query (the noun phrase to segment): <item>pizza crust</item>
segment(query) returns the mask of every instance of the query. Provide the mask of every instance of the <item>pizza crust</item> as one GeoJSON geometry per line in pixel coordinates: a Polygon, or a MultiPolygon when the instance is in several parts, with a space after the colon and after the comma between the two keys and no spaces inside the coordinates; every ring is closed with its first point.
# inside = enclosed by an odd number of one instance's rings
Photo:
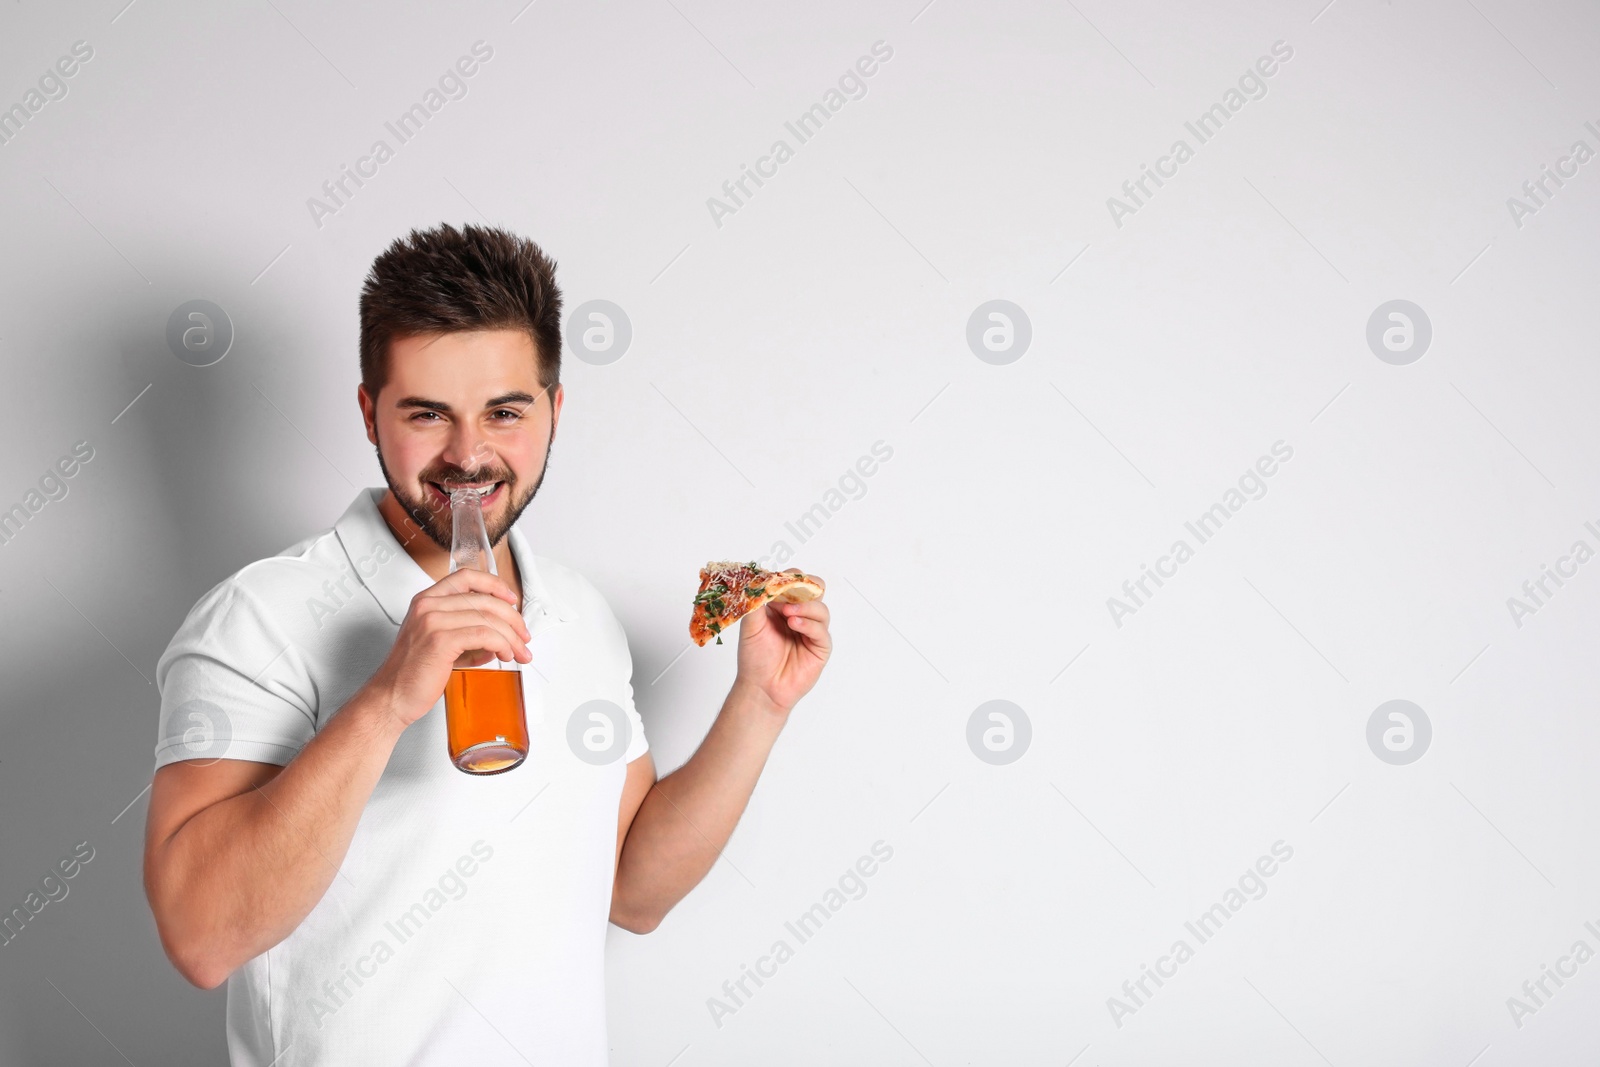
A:
{"type": "Polygon", "coordinates": [[[800,602],[818,599],[824,594],[824,588],[820,579],[799,573],[781,572],[785,577],[769,579],[766,586],[768,593],[767,599],[788,602],[800,602]],[[777,593],[773,592],[773,585],[777,585],[777,593]],[[786,582],[784,578],[793,579],[786,582]]]}

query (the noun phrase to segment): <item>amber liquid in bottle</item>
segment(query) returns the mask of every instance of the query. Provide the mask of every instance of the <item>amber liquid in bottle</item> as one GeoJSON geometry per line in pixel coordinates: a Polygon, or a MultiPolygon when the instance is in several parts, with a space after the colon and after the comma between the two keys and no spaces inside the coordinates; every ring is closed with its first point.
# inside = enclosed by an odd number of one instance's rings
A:
{"type": "MultiPolygon", "coordinates": [[[[520,665],[492,660],[480,668],[453,668],[444,693],[449,757],[455,768],[473,775],[492,775],[510,770],[524,762],[529,748],[520,665]]],[[[459,489],[452,493],[453,535],[450,571],[467,568],[496,572],[477,494],[459,489]]]]}
{"type": "Polygon", "coordinates": [[[529,748],[520,671],[488,668],[460,668],[452,670],[445,692],[449,756],[457,768],[468,773],[483,775],[498,773],[514,768],[524,760],[529,748]]]}

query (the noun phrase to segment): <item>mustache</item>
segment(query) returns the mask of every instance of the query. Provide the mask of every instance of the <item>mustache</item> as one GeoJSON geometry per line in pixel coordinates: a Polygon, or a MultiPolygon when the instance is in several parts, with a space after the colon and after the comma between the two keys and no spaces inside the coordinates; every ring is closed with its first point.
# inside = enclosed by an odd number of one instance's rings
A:
{"type": "Polygon", "coordinates": [[[451,488],[457,485],[470,485],[501,481],[509,483],[514,479],[509,471],[493,472],[484,470],[475,473],[445,474],[433,475],[425,474],[418,477],[423,483],[432,482],[446,488],[451,488]]]}
{"type": "MultiPolygon", "coordinates": [[[[466,485],[481,484],[485,482],[502,482],[508,491],[514,486],[515,480],[509,472],[499,474],[480,472],[476,476],[454,475],[434,477],[426,475],[419,476],[419,481],[425,486],[430,483],[440,486],[447,495],[456,485],[466,485]]],[[[449,508],[448,500],[435,509],[432,497],[425,488],[419,503],[430,514],[437,512],[448,513],[449,508]]]]}

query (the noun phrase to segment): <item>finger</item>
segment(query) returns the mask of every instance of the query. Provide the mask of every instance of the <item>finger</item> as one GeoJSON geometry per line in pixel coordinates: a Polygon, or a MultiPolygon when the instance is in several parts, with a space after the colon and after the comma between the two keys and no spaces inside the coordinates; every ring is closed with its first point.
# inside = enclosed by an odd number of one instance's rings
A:
{"type": "Polygon", "coordinates": [[[486,593],[464,593],[438,599],[433,610],[441,612],[471,610],[506,621],[524,641],[532,639],[525,620],[519,611],[501,599],[486,593]]]}
{"type": "Polygon", "coordinates": [[[503,577],[474,569],[464,569],[453,572],[428,589],[424,590],[419,596],[446,596],[469,592],[477,592],[491,595],[517,606],[517,595],[503,577]]]}
{"type": "Polygon", "coordinates": [[[817,620],[826,624],[830,617],[831,613],[827,605],[822,600],[813,600],[787,603],[781,604],[781,609],[785,616],[792,617],[799,617],[817,620]]]}
{"type": "Polygon", "coordinates": [[[814,648],[825,650],[831,647],[831,640],[825,625],[818,620],[799,616],[791,616],[786,619],[787,627],[814,648]]]}
{"type": "Polygon", "coordinates": [[[485,650],[470,650],[459,657],[452,666],[459,668],[466,668],[481,667],[499,658],[495,653],[485,650]]]}
{"type": "Polygon", "coordinates": [[[451,593],[472,592],[492,593],[498,597],[506,598],[513,594],[509,582],[498,574],[492,574],[472,568],[452,571],[423,592],[438,597],[448,597],[451,593]]]}
{"type": "Polygon", "coordinates": [[[455,651],[455,664],[466,666],[481,666],[499,660],[507,662],[516,661],[520,662],[520,658],[503,634],[487,626],[465,627],[447,632],[440,637],[446,651],[455,651]]]}
{"type": "Polygon", "coordinates": [[[520,662],[531,662],[531,652],[509,625],[490,615],[474,610],[439,612],[432,616],[436,628],[434,632],[451,643],[458,655],[464,651],[481,648],[504,654],[501,658],[516,659],[520,662]]]}
{"type": "MultiPolygon", "coordinates": [[[[748,631],[752,636],[757,634],[769,624],[768,610],[750,610],[739,621],[741,636],[748,631]]],[[[766,606],[769,610],[776,605],[769,602],[766,606]]]]}

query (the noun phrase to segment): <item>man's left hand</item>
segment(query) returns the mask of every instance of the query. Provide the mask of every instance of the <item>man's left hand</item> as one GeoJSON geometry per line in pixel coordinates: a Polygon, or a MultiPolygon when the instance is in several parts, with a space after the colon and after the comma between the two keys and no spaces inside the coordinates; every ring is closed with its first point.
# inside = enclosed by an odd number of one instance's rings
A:
{"type": "MultiPolygon", "coordinates": [[[[831,651],[831,639],[828,628],[829,610],[821,597],[813,601],[793,602],[773,601],[745,615],[740,622],[736,685],[745,684],[769,699],[776,710],[785,714],[814,686],[831,651]]],[[[822,587],[823,580],[813,575],[804,576],[822,587]]],[[[798,568],[789,568],[787,573],[804,573],[798,568]]]]}

